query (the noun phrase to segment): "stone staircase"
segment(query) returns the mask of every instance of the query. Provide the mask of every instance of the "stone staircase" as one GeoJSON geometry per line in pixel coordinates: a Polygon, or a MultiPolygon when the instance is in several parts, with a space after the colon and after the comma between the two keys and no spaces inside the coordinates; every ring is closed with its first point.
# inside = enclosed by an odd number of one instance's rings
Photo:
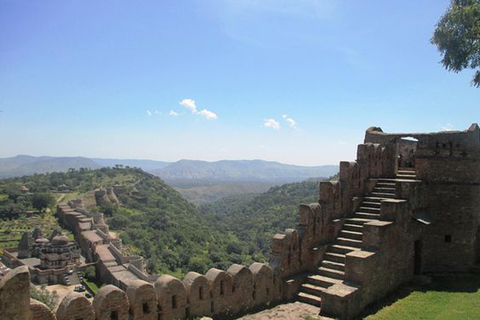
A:
{"type": "Polygon", "coordinates": [[[354,214],[345,220],[344,224],[335,242],[327,248],[322,261],[316,272],[308,276],[305,283],[302,286],[298,295],[299,301],[319,307],[321,306],[321,293],[334,284],[342,283],[345,279],[345,268],[346,254],[357,250],[361,250],[363,234],[363,224],[375,220],[379,220],[380,214],[381,201],[385,199],[394,199],[397,179],[415,179],[416,175],[414,170],[409,168],[407,169],[402,168],[398,173],[396,179],[378,179],[373,191],[365,197],[354,214]]]}

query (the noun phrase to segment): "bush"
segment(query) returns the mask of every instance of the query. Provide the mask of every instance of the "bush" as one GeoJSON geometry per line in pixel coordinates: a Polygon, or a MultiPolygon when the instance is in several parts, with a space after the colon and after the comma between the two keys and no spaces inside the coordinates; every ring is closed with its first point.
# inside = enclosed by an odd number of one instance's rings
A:
{"type": "Polygon", "coordinates": [[[96,279],[96,271],[94,266],[90,266],[86,268],[84,272],[84,278],[88,280],[89,281],[94,282],[96,279]]]}
{"type": "Polygon", "coordinates": [[[43,303],[52,310],[54,310],[58,300],[58,295],[55,290],[51,293],[47,290],[46,290],[44,285],[43,285],[38,289],[32,285],[30,288],[30,294],[31,298],[39,301],[43,303]]]}

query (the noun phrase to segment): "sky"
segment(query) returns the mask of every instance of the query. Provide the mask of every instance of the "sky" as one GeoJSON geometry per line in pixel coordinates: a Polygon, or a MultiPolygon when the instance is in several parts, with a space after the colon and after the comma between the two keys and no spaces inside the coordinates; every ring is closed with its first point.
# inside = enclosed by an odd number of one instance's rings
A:
{"type": "Polygon", "coordinates": [[[322,165],[354,160],[358,143],[362,143],[365,131],[369,126],[379,126],[386,132],[432,132],[446,130],[464,130],[480,119],[480,90],[469,85],[473,72],[448,73],[439,62],[442,56],[430,42],[436,23],[449,5],[449,0],[368,0],[164,0],[114,1],[64,0],[48,1],[0,0],[0,157],[10,157],[18,154],[143,159],[170,161],[193,159],[212,161],[224,159],[261,159],[301,165],[322,165]]]}

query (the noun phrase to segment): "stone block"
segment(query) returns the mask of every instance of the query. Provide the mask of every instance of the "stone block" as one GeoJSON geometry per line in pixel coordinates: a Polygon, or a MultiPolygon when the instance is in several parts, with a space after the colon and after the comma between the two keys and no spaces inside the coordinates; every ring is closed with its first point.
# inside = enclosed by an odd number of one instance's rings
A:
{"type": "Polygon", "coordinates": [[[376,252],[365,251],[361,250],[362,251],[353,251],[347,254],[346,253],[345,274],[345,281],[351,283],[363,284],[368,278],[374,271],[376,262],[378,261],[376,252]]]}
{"type": "Polygon", "coordinates": [[[362,249],[367,251],[376,250],[380,249],[382,247],[383,241],[386,237],[389,231],[393,226],[393,222],[376,220],[378,221],[373,221],[363,224],[363,236],[362,249]]]}

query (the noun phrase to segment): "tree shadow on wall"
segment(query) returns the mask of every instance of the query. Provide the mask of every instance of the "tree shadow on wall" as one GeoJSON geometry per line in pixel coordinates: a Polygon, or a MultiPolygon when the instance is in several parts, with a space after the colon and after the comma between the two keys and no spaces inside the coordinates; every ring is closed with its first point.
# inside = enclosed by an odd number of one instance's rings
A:
{"type": "Polygon", "coordinates": [[[444,274],[435,274],[424,276],[420,276],[410,283],[402,286],[396,290],[392,292],[385,298],[367,307],[361,315],[356,319],[363,319],[368,316],[375,314],[384,308],[391,305],[400,300],[405,298],[414,292],[423,292],[423,293],[431,291],[442,292],[449,292],[453,293],[457,292],[470,293],[474,293],[480,290],[480,273],[446,273],[444,274]]]}

